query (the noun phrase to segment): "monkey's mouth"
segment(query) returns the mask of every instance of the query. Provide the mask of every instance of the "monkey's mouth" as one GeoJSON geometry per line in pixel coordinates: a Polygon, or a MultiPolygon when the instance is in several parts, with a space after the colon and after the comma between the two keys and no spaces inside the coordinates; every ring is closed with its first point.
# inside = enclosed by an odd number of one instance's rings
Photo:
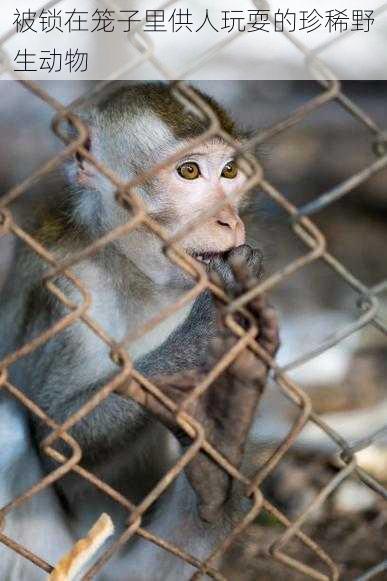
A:
{"type": "Polygon", "coordinates": [[[214,259],[223,260],[226,258],[227,252],[214,252],[216,251],[208,252],[197,252],[193,251],[188,253],[198,261],[207,265],[209,265],[214,259]]]}

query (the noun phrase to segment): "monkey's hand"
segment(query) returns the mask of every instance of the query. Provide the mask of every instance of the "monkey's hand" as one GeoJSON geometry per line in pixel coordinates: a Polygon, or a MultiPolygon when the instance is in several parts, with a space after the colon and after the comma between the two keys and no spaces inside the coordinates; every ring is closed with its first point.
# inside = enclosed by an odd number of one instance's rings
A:
{"type": "MultiPolygon", "coordinates": [[[[267,364],[247,347],[243,350],[209,386],[201,396],[192,400],[184,410],[204,427],[206,440],[232,464],[239,469],[243,459],[246,441],[261,396],[267,380],[268,370],[267,364]]],[[[201,450],[185,468],[186,474],[197,496],[199,513],[202,519],[208,522],[213,522],[220,518],[232,491],[232,477],[207,454],[201,450]]],[[[229,353],[239,339],[226,327],[224,307],[218,307],[217,312],[217,332],[208,349],[207,360],[203,368],[180,373],[174,375],[151,378],[153,383],[172,400],[179,405],[208,374],[225,354],[229,353]]],[[[229,253],[226,267],[221,268],[228,273],[226,284],[229,293],[241,294],[253,286],[257,284],[256,269],[257,262],[250,247],[241,247],[229,253]]],[[[279,345],[277,317],[275,312],[263,296],[258,296],[247,305],[247,309],[257,329],[256,340],[270,357],[274,356],[279,345]]],[[[132,382],[129,394],[166,424],[176,435],[184,447],[191,444],[191,440],[177,424],[174,416],[154,397],[132,382]]],[[[249,324],[243,317],[238,315],[237,321],[243,328],[248,328],[249,324]]],[[[219,272],[215,268],[215,277],[219,277],[219,272]]]]}
{"type": "Polygon", "coordinates": [[[263,272],[263,254],[259,249],[255,249],[245,244],[231,250],[222,257],[216,257],[211,260],[208,265],[208,270],[212,280],[219,286],[223,287],[229,295],[234,296],[241,295],[248,288],[257,284],[257,279],[260,278],[263,272]]]}

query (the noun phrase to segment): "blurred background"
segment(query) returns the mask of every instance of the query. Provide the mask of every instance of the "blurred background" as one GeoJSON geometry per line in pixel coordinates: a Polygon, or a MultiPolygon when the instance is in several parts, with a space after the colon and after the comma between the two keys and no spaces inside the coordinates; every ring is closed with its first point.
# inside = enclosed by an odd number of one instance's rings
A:
{"type": "MultiPolygon", "coordinates": [[[[358,455],[359,462],[382,483],[387,483],[387,338],[381,331],[368,325],[338,344],[294,369],[290,374],[310,396],[315,410],[336,430],[352,444],[380,430],[381,436],[358,455]]],[[[370,165],[376,160],[374,135],[334,100],[316,110],[294,126],[263,145],[258,153],[267,180],[297,207],[308,203],[370,165]]],[[[286,366],[317,348],[324,341],[359,319],[362,313],[358,305],[359,295],[325,263],[319,259],[283,281],[269,295],[280,313],[282,347],[279,354],[279,364],[286,366]]],[[[373,287],[387,279],[387,170],[383,170],[311,217],[326,237],[329,252],[366,286],[373,287]]],[[[387,508],[375,493],[354,480],[342,484],[329,499],[308,521],[304,528],[341,565],[344,579],[354,579],[367,569],[387,557],[387,508]]],[[[49,129],[53,110],[16,82],[2,81],[0,85],[0,196],[24,179],[64,146],[49,129]]],[[[297,517],[338,470],[334,445],[322,432],[308,423],[296,443],[286,455],[267,484],[267,494],[292,519],[297,517]]],[[[317,83],[298,81],[209,81],[194,83],[201,89],[217,98],[245,129],[256,131],[282,120],[323,91],[317,83]]],[[[266,276],[276,272],[309,250],[292,231],[288,214],[260,191],[255,191],[247,215],[249,241],[264,250],[266,276]]],[[[278,567],[266,558],[265,547],[279,534],[278,523],[262,517],[233,549],[227,564],[229,578],[242,580],[271,579],[277,570],[283,579],[305,578],[278,567]]],[[[254,462],[258,466],[287,434],[300,409],[285,399],[274,382],[268,389],[254,428],[254,462]]],[[[343,92],[366,111],[382,128],[387,126],[387,82],[343,82],[343,92]]],[[[35,204],[49,200],[55,185],[40,182],[18,202],[14,209],[21,222],[34,213],[35,204]]],[[[66,105],[92,87],[91,82],[41,82],[40,86],[66,105]]],[[[6,276],[12,256],[13,239],[3,236],[0,240],[0,283],[6,276]]],[[[387,325],[387,293],[380,293],[380,319],[387,325]]],[[[294,546],[294,555],[313,565],[313,555],[303,554],[305,548],[294,546]]]]}

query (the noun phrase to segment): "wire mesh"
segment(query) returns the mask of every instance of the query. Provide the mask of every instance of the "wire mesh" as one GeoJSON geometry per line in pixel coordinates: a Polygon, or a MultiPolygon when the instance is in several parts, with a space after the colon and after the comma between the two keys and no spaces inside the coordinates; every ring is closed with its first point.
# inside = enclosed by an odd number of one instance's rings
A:
{"type": "MultiPolygon", "coordinates": [[[[266,130],[257,130],[242,146],[222,130],[216,114],[194,89],[182,81],[173,83],[176,99],[202,119],[207,119],[208,128],[196,141],[199,145],[214,136],[220,136],[233,147],[248,176],[245,191],[256,187],[288,214],[292,230],[305,246],[305,253],[240,296],[231,298],[211,280],[195,260],[183,251],[178,243],[208,215],[193,221],[173,238],[150,216],[136,191],[139,186],[176,160],[172,157],[129,183],[124,182],[90,153],[87,147],[88,127],[73,113],[74,107],[86,103],[105,87],[105,82],[98,84],[74,104],[66,107],[52,97],[38,84],[19,78],[23,85],[51,108],[56,115],[52,128],[64,143],[63,149],[22,182],[13,187],[0,200],[0,235],[13,234],[51,268],[45,278],[47,289],[68,309],[68,314],[1,362],[0,388],[18,401],[32,414],[40,418],[52,431],[42,444],[42,451],[59,464],[57,468],[0,510],[1,530],[10,513],[70,472],[74,472],[110,497],[128,513],[128,528],[98,559],[85,575],[85,579],[93,578],[129,539],[138,535],[197,568],[193,580],[207,575],[215,579],[225,579],[214,564],[233,542],[263,510],[281,522],[282,532],[268,550],[272,559],[307,577],[321,580],[339,579],[340,565],[303,531],[303,525],[317,508],[323,508],[327,498],[349,476],[356,477],[383,498],[387,499],[387,489],[356,464],[355,453],[380,437],[380,433],[354,447],[326,424],[314,411],[309,396],[288,376],[290,372],[370,324],[386,335],[386,325],[379,316],[379,298],[386,289],[387,279],[372,287],[366,286],[329,252],[325,237],[309,217],[350,193],[372,176],[387,167],[386,133],[371,117],[344,93],[341,84],[321,60],[321,54],[328,46],[310,50],[291,34],[284,32],[288,40],[304,55],[321,93],[266,130]],[[138,505],[124,497],[115,489],[82,467],[82,449],[68,432],[112,393],[128,383],[132,386],[125,394],[142,403],[148,397],[153,397],[170,413],[192,442],[177,464],[168,471],[153,490],[138,505]],[[299,412],[287,436],[252,478],[248,478],[211,445],[202,426],[186,410],[188,404],[202,395],[243,349],[249,349],[269,364],[277,389],[287,397],[299,412]],[[163,241],[165,252],[168,258],[196,280],[194,287],[175,304],[161,312],[118,344],[108,334],[89,314],[92,298],[88,287],[74,275],[70,268],[142,225],[146,227],[163,241]],[[301,208],[296,207],[268,181],[259,162],[248,154],[252,149],[301,122],[331,102],[336,102],[374,137],[378,158],[346,180],[301,208]],[[264,352],[252,334],[237,325],[232,315],[248,307],[253,299],[276,287],[308,265],[319,261],[325,263],[341,280],[358,294],[358,320],[339,331],[310,352],[282,368],[264,352]],[[22,198],[32,186],[76,154],[81,155],[115,186],[117,204],[131,209],[131,215],[126,224],[113,230],[78,253],[60,260],[18,224],[11,209],[12,202],[22,198]],[[155,384],[136,370],[127,353],[128,344],[159,324],[172,313],[199,296],[206,288],[227,307],[226,324],[238,339],[236,351],[226,353],[209,375],[178,406],[155,384]],[[208,558],[201,561],[143,527],[143,516],[201,449],[235,480],[241,481],[253,503],[250,510],[208,558]],[[59,425],[7,378],[9,367],[77,322],[86,326],[111,350],[111,359],[121,368],[114,378],[100,389],[84,406],[59,425]],[[292,522],[262,495],[260,485],[277,468],[307,423],[313,423],[341,449],[341,469],[319,492],[307,508],[292,522]],[[287,549],[295,538],[317,558],[319,566],[313,567],[293,557],[287,549]],[[82,299],[78,305],[71,302],[54,282],[59,273],[77,288],[82,299]],[[78,134],[71,141],[61,128],[64,121],[71,123],[78,134]],[[60,439],[72,451],[68,458],[53,447],[60,439]]],[[[145,35],[141,34],[139,26],[127,38],[138,50],[140,56],[126,67],[126,73],[141,60],[148,60],[167,81],[178,77],[154,52],[145,35]]],[[[22,558],[28,559],[43,571],[50,573],[54,566],[0,531],[0,541],[22,558]]],[[[178,75],[182,78],[216,55],[239,34],[235,34],[178,75]]],[[[386,569],[385,561],[365,571],[361,579],[370,579],[386,569]]],[[[341,42],[344,34],[332,40],[330,44],[341,42]]],[[[219,206],[211,209],[211,216],[219,210],[219,206]]],[[[6,59],[2,51],[2,64],[6,67],[6,59]]],[[[121,76],[121,69],[112,78],[121,76]]]]}

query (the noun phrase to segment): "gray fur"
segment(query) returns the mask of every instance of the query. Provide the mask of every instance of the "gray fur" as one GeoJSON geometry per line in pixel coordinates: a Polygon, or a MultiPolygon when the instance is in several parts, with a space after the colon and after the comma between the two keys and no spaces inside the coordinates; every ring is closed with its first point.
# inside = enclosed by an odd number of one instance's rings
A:
{"type": "MultiPolygon", "coordinates": [[[[179,457],[179,445],[169,431],[135,403],[113,394],[71,430],[83,451],[82,465],[135,502],[140,502],[179,457]]],[[[10,379],[58,423],[62,422],[77,410],[120,370],[109,359],[109,349],[81,322],[77,322],[10,368],[10,379]]],[[[145,89],[125,91],[81,114],[92,124],[91,134],[92,152],[125,179],[132,177],[155,161],[155,153],[168,152],[179,142],[176,126],[168,127],[160,117],[159,103],[170,97],[166,88],[152,89],[157,108],[152,110],[152,99],[145,89]],[[149,134],[149,121],[144,125],[144,115],[154,116],[157,133],[149,134]],[[122,164],[122,158],[128,159],[127,166],[122,164]],[[132,139],[142,134],[142,140],[132,139]]],[[[93,306],[90,314],[118,341],[130,330],[149,318],[154,303],[156,311],[177,299],[191,283],[175,277],[177,268],[172,268],[170,284],[159,284],[147,278],[146,272],[135,264],[121,243],[112,243],[97,255],[71,268],[92,293],[93,306]]],[[[0,299],[0,316],[3,342],[0,346],[0,359],[49,327],[67,313],[66,308],[40,283],[46,267],[39,259],[19,246],[13,269],[0,299]]],[[[66,169],[70,182],[70,193],[58,194],[58,211],[65,230],[59,240],[46,243],[50,250],[63,257],[79,250],[112,228],[128,219],[127,213],[116,205],[111,187],[106,180],[100,181],[98,189],[82,189],[75,183],[76,161],[72,161],[66,169]]],[[[205,363],[209,342],[214,333],[214,310],[210,296],[203,294],[182,316],[165,340],[149,352],[139,349],[140,356],[136,358],[136,368],[146,375],[167,374],[201,366],[205,363]]],[[[224,524],[212,527],[201,521],[197,513],[195,495],[183,473],[154,509],[149,512],[143,524],[200,558],[204,558],[224,533],[224,524]]],[[[101,580],[182,580],[190,577],[194,571],[176,558],[150,544],[137,539],[130,543],[100,576],[101,580]]],[[[67,514],[66,518],[76,537],[83,535],[103,511],[111,514],[120,533],[128,515],[118,506],[76,475],[68,475],[56,485],[56,502],[67,514]]],[[[55,283],[75,302],[81,301],[79,293],[68,280],[61,276],[55,283]]],[[[30,418],[35,447],[48,432],[45,426],[34,418],[30,418]]],[[[170,269],[151,233],[141,233],[155,249],[155,258],[170,269]]],[[[12,571],[8,564],[0,565],[0,577],[11,579],[12,571]]],[[[52,470],[55,466],[43,457],[44,470],[52,470]]],[[[46,559],[54,558],[47,547],[46,559]]],[[[29,570],[24,578],[34,579],[29,570]]]]}

